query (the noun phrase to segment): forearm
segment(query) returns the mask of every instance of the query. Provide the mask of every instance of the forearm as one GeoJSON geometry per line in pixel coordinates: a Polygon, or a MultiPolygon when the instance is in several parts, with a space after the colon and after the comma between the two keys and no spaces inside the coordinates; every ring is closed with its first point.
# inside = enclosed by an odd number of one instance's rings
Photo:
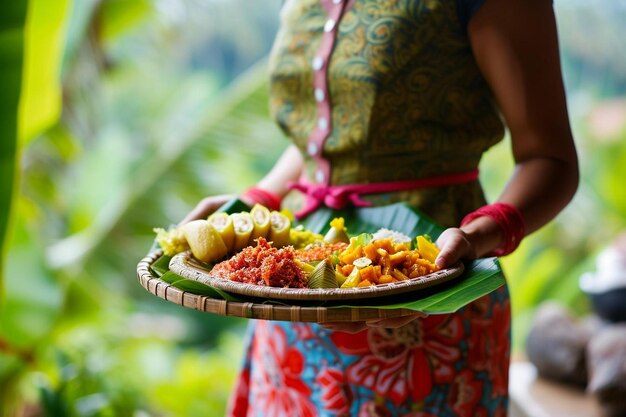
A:
{"type": "MultiPolygon", "coordinates": [[[[556,22],[551,2],[547,0],[487,0],[470,22],[468,30],[476,60],[498,103],[511,135],[516,168],[497,202],[511,205],[520,212],[523,227],[508,235],[513,238],[522,229],[527,235],[540,228],[556,216],[572,198],[578,185],[578,169],[576,152],[568,119],[567,108],[560,67],[556,22]]],[[[462,236],[476,256],[482,256],[507,243],[503,232],[508,226],[501,226],[488,216],[476,218],[461,228],[462,236]]],[[[513,211],[515,221],[519,216],[513,211]]]]}
{"type": "Polygon", "coordinates": [[[282,154],[268,174],[260,180],[256,186],[262,189],[273,193],[282,198],[287,193],[288,189],[287,184],[291,181],[295,181],[299,179],[303,170],[303,159],[301,154],[295,145],[290,145],[282,154]]]}
{"type": "Polygon", "coordinates": [[[550,158],[535,158],[518,164],[510,180],[499,199],[499,201],[511,204],[519,209],[523,217],[527,234],[534,232],[550,221],[570,202],[576,191],[579,179],[578,172],[578,167],[575,160],[567,161],[550,158]]]}
{"type": "MultiPolygon", "coordinates": [[[[566,160],[551,158],[534,158],[518,163],[512,176],[498,200],[500,202],[510,204],[519,210],[524,221],[526,235],[537,230],[549,222],[565,207],[575,194],[578,183],[578,168],[575,157],[571,160],[566,160]]],[[[492,252],[503,245],[503,234],[501,229],[493,219],[485,216],[477,218],[473,221],[461,227],[475,251],[475,256],[480,257],[492,252]]]]}

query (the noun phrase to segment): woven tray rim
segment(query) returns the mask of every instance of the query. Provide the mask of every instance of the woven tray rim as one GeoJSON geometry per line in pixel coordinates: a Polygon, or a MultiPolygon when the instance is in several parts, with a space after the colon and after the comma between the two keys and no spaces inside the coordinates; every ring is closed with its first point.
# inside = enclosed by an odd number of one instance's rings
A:
{"type": "Polygon", "coordinates": [[[380,319],[396,318],[415,314],[415,310],[407,309],[353,308],[341,307],[307,307],[294,305],[290,306],[229,301],[192,293],[177,288],[162,280],[151,272],[150,266],[162,255],[162,251],[155,251],[145,256],[137,265],[137,278],[141,286],[153,295],[178,305],[196,310],[220,315],[245,318],[282,321],[322,323],[331,322],[351,322],[380,319]]]}
{"type": "Polygon", "coordinates": [[[464,271],[464,264],[460,262],[451,268],[444,269],[421,277],[393,283],[365,287],[320,289],[298,288],[280,288],[263,286],[238,282],[212,276],[208,270],[194,258],[189,250],[175,255],[170,262],[170,270],[181,276],[198,281],[221,290],[240,295],[277,300],[306,301],[331,301],[371,299],[412,292],[442,284],[460,276],[464,271]]]}

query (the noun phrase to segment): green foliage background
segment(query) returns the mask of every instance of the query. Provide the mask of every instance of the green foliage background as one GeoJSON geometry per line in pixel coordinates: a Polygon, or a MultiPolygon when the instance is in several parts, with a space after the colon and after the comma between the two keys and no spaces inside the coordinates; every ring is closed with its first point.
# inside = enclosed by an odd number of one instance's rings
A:
{"type": "MultiPolygon", "coordinates": [[[[222,415],[241,356],[245,322],[181,308],[149,295],[135,281],[135,265],[152,244],[152,228],[177,222],[203,195],[238,192],[258,180],[288,143],[268,117],[265,60],[277,26],[280,1],[114,0],[23,0],[0,6],[0,162],[0,239],[10,225],[4,244],[4,286],[0,322],[0,415],[135,416],[222,415]]],[[[578,289],[578,276],[594,267],[594,255],[626,226],[626,197],[623,185],[626,167],[626,54],[624,49],[626,6],[611,0],[579,1],[555,2],[561,36],[561,46],[572,121],[581,157],[582,183],[574,202],[551,224],[527,239],[515,254],[503,259],[513,297],[515,343],[520,350],[533,309],[544,300],[556,298],[581,315],[589,311],[588,301],[578,289]]],[[[507,140],[489,151],[481,166],[481,179],[491,200],[496,197],[512,167],[507,140]]]]}

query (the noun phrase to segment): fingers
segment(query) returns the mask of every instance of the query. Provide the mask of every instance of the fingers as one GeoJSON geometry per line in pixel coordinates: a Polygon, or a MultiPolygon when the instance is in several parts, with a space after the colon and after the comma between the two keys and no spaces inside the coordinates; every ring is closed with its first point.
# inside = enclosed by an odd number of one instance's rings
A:
{"type": "Polygon", "coordinates": [[[205,205],[201,201],[198,205],[181,220],[180,224],[184,224],[194,220],[206,218],[210,213],[210,207],[205,205]]]}
{"type": "Polygon", "coordinates": [[[328,330],[335,331],[344,332],[354,334],[366,329],[367,325],[362,321],[357,322],[335,322],[319,323],[320,325],[328,330]]]}
{"type": "Polygon", "coordinates": [[[234,195],[218,195],[214,196],[206,197],[197,204],[192,211],[187,214],[180,223],[181,224],[189,222],[193,220],[201,219],[205,219],[214,212],[221,206],[227,202],[231,199],[235,197],[234,195]]]}
{"type": "Polygon", "coordinates": [[[443,232],[437,240],[436,244],[441,250],[435,262],[440,268],[447,268],[457,263],[463,258],[472,258],[473,257],[474,250],[465,233],[460,228],[449,228],[443,232]]]}
{"type": "Polygon", "coordinates": [[[351,322],[335,322],[319,323],[320,325],[328,330],[354,334],[364,330],[369,327],[376,328],[399,328],[417,319],[427,317],[428,314],[420,312],[416,312],[413,314],[397,318],[383,319],[378,319],[365,321],[351,322]]]}
{"type": "Polygon", "coordinates": [[[365,322],[368,327],[393,328],[401,327],[417,319],[427,317],[428,314],[420,312],[415,312],[417,313],[406,316],[395,318],[385,319],[369,320],[365,322]]]}

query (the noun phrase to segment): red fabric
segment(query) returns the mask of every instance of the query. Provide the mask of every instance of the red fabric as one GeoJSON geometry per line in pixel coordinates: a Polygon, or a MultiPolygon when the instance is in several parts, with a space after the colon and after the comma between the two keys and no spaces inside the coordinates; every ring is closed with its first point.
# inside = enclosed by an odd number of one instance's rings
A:
{"type": "Polygon", "coordinates": [[[504,244],[500,247],[493,251],[493,255],[498,256],[503,256],[512,253],[518,246],[525,235],[525,226],[523,217],[520,211],[512,205],[500,202],[486,205],[465,216],[461,223],[461,227],[479,217],[487,216],[493,219],[499,226],[504,237],[504,244]]]}
{"type": "Polygon", "coordinates": [[[456,184],[474,181],[478,178],[479,173],[477,169],[468,172],[404,181],[396,181],[362,184],[349,184],[330,186],[323,184],[312,184],[301,181],[289,184],[289,189],[296,189],[306,194],[305,206],[294,216],[299,219],[305,217],[314,211],[323,203],[327,206],[334,209],[340,209],[351,203],[357,207],[366,207],[372,205],[359,197],[363,194],[370,194],[400,191],[422,188],[456,184]]]}
{"type": "Polygon", "coordinates": [[[263,189],[256,187],[251,187],[240,196],[247,201],[260,204],[266,207],[271,210],[280,210],[281,202],[281,198],[277,195],[273,193],[263,189]]]}

